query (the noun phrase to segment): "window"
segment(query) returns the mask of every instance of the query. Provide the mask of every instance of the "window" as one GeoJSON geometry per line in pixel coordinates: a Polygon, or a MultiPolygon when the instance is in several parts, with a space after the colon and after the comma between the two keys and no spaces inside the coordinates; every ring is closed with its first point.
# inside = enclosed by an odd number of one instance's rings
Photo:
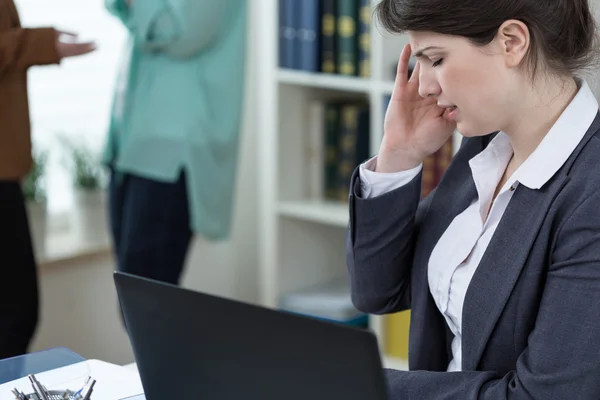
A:
{"type": "Polygon", "coordinates": [[[60,135],[82,141],[100,156],[108,126],[113,93],[117,74],[123,59],[127,33],[122,24],[104,9],[104,0],[15,0],[24,27],[51,26],[59,30],[78,33],[82,40],[94,40],[98,46],[96,52],[80,57],[63,60],[60,66],[44,66],[34,67],[29,70],[29,87],[33,141],[35,149],[47,150],[49,155],[46,175],[49,212],[55,214],[68,210],[73,200],[69,170],[65,166],[65,153],[59,139],[60,135]]]}

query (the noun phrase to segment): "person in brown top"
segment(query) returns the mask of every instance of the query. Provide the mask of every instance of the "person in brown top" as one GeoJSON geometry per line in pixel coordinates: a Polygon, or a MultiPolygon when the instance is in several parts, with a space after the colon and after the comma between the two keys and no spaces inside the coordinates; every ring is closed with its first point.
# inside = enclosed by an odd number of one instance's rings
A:
{"type": "Polygon", "coordinates": [[[0,291],[0,359],[25,354],[37,327],[38,313],[38,289],[36,264],[33,252],[24,198],[20,184],[32,165],[29,110],[27,88],[27,69],[35,65],[59,64],[61,59],[88,53],[94,50],[93,43],[77,43],[73,36],[69,43],[62,40],[65,34],[52,28],[25,29],[21,27],[19,16],[13,0],[0,0],[0,254],[2,258],[0,265],[3,287],[0,291]]]}

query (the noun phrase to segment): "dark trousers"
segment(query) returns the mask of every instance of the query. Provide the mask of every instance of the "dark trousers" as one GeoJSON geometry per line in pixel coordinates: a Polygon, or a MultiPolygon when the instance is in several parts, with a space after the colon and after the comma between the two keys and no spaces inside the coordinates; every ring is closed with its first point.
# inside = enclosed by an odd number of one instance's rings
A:
{"type": "Polygon", "coordinates": [[[2,257],[0,264],[3,285],[0,291],[0,359],[25,354],[34,335],[38,321],[39,303],[37,272],[24,197],[19,183],[15,181],[0,181],[0,253],[2,257]]]}
{"type": "Polygon", "coordinates": [[[118,270],[140,276],[174,284],[179,284],[192,235],[190,228],[187,191],[183,172],[177,182],[171,183],[160,182],[127,173],[118,180],[113,172],[109,189],[109,210],[111,227],[116,254],[118,270]]]}

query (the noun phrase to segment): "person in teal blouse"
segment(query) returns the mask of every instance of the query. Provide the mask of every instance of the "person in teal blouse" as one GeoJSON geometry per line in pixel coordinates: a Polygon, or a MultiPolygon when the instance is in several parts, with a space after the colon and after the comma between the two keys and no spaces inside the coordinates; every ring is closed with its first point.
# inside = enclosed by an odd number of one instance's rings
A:
{"type": "Polygon", "coordinates": [[[197,233],[211,240],[226,239],[230,233],[241,118],[243,109],[247,15],[247,0],[105,0],[106,8],[122,22],[130,34],[130,52],[121,71],[115,94],[104,159],[111,170],[109,193],[109,214],[119,270],[178,285],[192,236],[197,233]]]}

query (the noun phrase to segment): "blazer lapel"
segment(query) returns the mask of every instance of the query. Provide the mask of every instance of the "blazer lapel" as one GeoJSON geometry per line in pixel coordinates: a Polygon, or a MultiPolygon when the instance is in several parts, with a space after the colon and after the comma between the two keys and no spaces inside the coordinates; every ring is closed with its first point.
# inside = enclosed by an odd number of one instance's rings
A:
{"type": "Polygon", "coordinates": [[[455,217],[467,208],[477,195],[476,188],[470,172],[468,161],[480,152],[487,145],[482,138],[475,138],[467,141],[455,156],[453,161],[434,193],[428,212],[421,224],[415,256],[411,288],[411,308],[419,313],[412,313],[410,328],[411,343],[409,357],[411,369],[446,370],[448,361],[447,356],[447,343],[441,332],[445,332],[445,321],[437,308],[429,290],[428,279],[428,268],[429,258],[435,245],[455,217]],[[427,336],[423,338],[423,332],[428,332],[427,336]]]}
{"type": "Polygon", "coordinates": [[[522,269],[527,260],[528,255],[551,204],[567,181],[566,175],[559,172],[547,185],[537,190],[530,189],[522,185],[518,186],[498,227],[472,279],[466,294],[463,307],[462,346],[463,355],[462,368],[467,371],[476,369],[492,331],[505,306],[522,269]]]}

